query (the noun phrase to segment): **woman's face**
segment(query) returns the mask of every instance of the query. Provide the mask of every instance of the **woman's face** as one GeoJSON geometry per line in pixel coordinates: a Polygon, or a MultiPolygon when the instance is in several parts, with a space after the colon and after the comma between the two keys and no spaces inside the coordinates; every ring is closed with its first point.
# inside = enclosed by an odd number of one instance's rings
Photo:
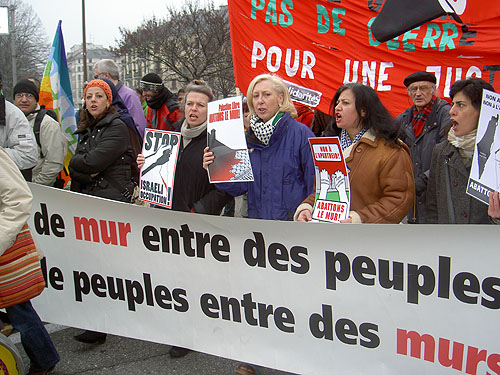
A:
{"type": "Polygon", "coordinates": [[[257,83],[254,87],[252,95],[252,102],[255,112],[259,118],[266,122],[270,120],[278,111],[279,107],[284,101],[283,94],[278,94],[274,88],[272,82],[267,79],[257,83]]]}
{"type": "Polygon", "coordinates": [[[469,98],[461,91],[456,93],[454,97],[452,102],[452,106],[449,112],[453,130],[457,137],[461,137],[467,134],[473,130],[477,128],[478,124],[479,116],[479,110],[475,108],[469,98]]]}
{"type": "Polygon", "coordinates": [[[109,106],[109,102],[105,93],[104,90],[99,87],[89,87],[86,92],[85,101],[86,107],[89,113],[95,118],[96,118],[103,114],[109,106]]]}
{"type": "Polygon", "coordinates": [[[186,97],[185,106],[185,116],[187,123],[190,128],[196,127],[204,123],[207,119],[207,110],[209,98],[206,94],[195,92],[189,92],[186,97]]]}
{"type": "Polygon", "coordinates": [[[354,94],[351,89],[345,89],[340,95],[335,106],[335,118],[337,126],[342,129],[346,129],[350,135],[355,134],[361,129],[361,120],[356,109],[355,102],[355,98],[354,94]]]}

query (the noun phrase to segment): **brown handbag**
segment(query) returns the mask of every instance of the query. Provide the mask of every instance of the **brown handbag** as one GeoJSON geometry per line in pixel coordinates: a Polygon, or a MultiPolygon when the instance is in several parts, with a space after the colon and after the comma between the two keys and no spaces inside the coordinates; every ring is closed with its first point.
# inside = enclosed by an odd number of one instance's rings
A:
{"type": "Polygon", "coordinates": [[[12,306],[31,299],[39,295],[43,290],[45,286],[45,281],[41,269],[40,263],[34,242],[27,224],[25,224],[20,232],[17,236],[15,243],[0,256],[0,308],[12,306]]]}

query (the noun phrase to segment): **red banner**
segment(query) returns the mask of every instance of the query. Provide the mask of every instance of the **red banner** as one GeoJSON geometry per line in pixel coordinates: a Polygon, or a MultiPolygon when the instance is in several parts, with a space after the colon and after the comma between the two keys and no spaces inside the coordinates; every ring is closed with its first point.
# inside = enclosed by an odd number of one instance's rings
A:
{"type": "MultiPolygon", "coordinates": [[[[500,6],[495,1],[475,0],[465,0],[451,1],[462,5],[461,20],[473,21],[478,23],[468,25],[459,23],[450,15],[445,15],[407,31],[395,38],[383,43],[376,40],[371,31],[372,24],[382,8],[382,0],[229,0],[228,4],[236,84],[245,94],[251,80],[258,74],[269,72],[277,74],[287,81],[293,99],[327,113],[331,100],[338,87],[347,82],[359,82],[373,87],[392,114],[397,115],[412,104],[402,81],[411,72],[423,70],[436,74],[439,95],[447,99],[450,85],[457,80],[472,77],[479,77],[491,83],[496,89],[500,89],[500,71],[495,79],[495,72],[500,69],[500,6]]],[[[413,1],[415,11],[409,7],[394,11],[396,15],[405,18],[422,12],[423,3],[433,2],[437,4],[441,0],[430,0],[425,2],[413,1]]]]}

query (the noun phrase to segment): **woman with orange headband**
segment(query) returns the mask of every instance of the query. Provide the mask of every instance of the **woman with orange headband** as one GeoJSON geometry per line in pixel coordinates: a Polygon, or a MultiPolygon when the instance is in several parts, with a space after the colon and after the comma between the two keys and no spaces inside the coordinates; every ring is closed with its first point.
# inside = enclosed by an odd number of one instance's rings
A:
{"type": "MultiPolygon", "coordinates": [[[[84,108],[81,113],[77,131],[78,141],[76,151],[69,164],[69,171],[72,179],[71,190],[94,196],[125,202],[130,202],[134,186],[132,179],[132,170],[137,167],[134,154],[129,139],[129,133],[126,124],[121,120],[119,115],[112,103],[112,92],[110,87],[104,80],[96,79],[89,82],[84,90],[84,108]]],[[[75,336],[75,340],[87,343],[104,343],[107,334],[93,331],[86,331],[79,335],[75,336]]]]}

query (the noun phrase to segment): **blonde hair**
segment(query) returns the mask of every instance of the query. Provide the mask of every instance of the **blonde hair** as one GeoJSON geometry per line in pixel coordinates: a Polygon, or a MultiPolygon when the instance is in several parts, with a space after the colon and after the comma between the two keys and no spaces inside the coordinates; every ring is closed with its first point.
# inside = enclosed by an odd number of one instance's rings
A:
{"type": "Polygon", "coordinates": [[[276,75],[268,74],[262,74],[257,76],[253,79],[249,85],[247,93],[248,103],[247,103],[251,114],[256,114],[255,110],[253,106],[253,92],[256,84],[265,80],[269,80],[272,84],[273,88],[278,95],[283,95],[283,102],[280,106],[279,111],[289,113],[292,118],[294,119],[298,117],[296,108],[293,103],[286,85],[282,78],[276,75]]]}

